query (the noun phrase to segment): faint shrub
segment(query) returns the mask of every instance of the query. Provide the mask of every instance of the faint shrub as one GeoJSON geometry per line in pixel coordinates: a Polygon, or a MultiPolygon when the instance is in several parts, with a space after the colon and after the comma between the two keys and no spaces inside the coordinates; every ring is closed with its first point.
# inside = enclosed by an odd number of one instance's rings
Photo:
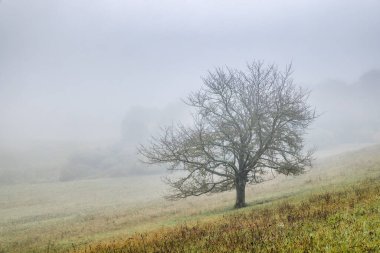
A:
{"type": "Polygon", "coordinates": [[[16,176],[14,172],[13,172],[9,169],[4,169],[0,170],[0,185],[12,184],[15,183],[16,179],[16,176]]]}

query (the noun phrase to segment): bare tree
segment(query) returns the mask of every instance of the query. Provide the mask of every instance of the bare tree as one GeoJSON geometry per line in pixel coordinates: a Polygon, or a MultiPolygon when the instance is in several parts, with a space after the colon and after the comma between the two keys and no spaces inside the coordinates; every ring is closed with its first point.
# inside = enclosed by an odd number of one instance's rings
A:
{"type": "Polygon", "coordinates": [[[193,115],[194,123],[190,128],[182,125],[163,128],[162,134],[157,137],[152,137],[151,142],[148,146],[141,146],[139,151],[145,158],[146,162],[154,164],[169,164],[169,171],[182,171],[179,178],[166,180],[175,190],[168,198],[175,199],[236,189],[236,199],[235,208],[245,207],[245,188],[247,183],[260,183],[278,174],[297,175],[304,172],[306,166],[311,166],[312,152],[303,153],[303,136],[307,128],[316,117],[314,109],[307,103],[309,92],[294,85],[291,77],[292,71],[290,66],[283,71],[279,70],[276,65],[265,66],[261,61],[249,64],[246,72],[228,68],[218,68],[203,79],[204,85],[200,91],[191,94],[185,102],[196,110],[193,115]]]}

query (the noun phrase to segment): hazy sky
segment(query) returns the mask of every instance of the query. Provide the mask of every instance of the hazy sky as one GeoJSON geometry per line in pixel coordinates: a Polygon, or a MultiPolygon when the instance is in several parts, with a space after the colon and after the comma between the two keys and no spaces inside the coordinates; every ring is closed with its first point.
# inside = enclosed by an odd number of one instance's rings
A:
{"type": "Polygon", "coordinates": [[[95,140],[119,138],[121,123],[129,108],[133,106],[164,107],[170,103],[175,103],[190,91],[198,89],[201,84],[200,76],[205,74],[207,70],[216,66],[227,65],[240,68],[248,61],[259,59],[282,66],[293,61],[296,81],[301,84],[315,85],[330,78],[346,81],[353,81],[366,71],[380,67],[380,0],[309,1],[187,0],[144,0],[1,0],[0,5],[0,141],[27,140],[61,140],[66,139],[95,140]]]}

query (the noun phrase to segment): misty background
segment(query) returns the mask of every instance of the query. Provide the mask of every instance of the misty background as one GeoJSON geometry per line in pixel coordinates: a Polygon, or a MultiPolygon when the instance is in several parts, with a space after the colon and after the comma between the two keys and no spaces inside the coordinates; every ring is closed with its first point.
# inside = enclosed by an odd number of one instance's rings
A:
{"type": "Polygon", "coordinates": [[[164,168],[150,168],[138,161],[136,146],[159,131],[159,126],[189,121],[188,108],[181,101],[189,92],[200,89],[202,82],[200,77],[219,65],[243,69],[246,63],[256,59],[278,64],[281,69],[291,62],[294,68],[293,77],[296,83],[311,90],[310,102],[321,115],[310,128],[307,140],[308,146],[315,146],[320,150],[327,150],[338,146],[380,142],[380,1],[373,0],[355,1],[243,1],[211,0],[205,1],[165,0],[161,1],[81,0],[51,1],[1,0],[0,5],[0,184],[56,181],[162,173],[164,168]]]}

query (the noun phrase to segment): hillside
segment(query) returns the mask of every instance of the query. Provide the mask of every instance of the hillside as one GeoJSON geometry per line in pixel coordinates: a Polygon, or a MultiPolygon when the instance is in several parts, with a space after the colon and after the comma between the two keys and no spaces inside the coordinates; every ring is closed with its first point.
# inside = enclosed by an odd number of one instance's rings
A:
{"type": "Polygon", "coordinates": [[[85,247],[85,252],[326,252],[380,252],[380,145],[331,157],[319,163],[317,169],[309,173],[310,179],[304,183],[313,184],[312,176],[320,182],[309,193],[301,192],[275,200],[269,200],[267,204],[257,203],[246,209],[210,215],[199,220],[182,223],[170,228],[164,228],[146,233],[139,233],[120,241],[115,241],[111,243],[102,243],[85,247]],[[324,184],[330,181],[331,184],[324,184]]]}
{"type": "Polygon", "coordinates": [[[300,200],[293,199],[287,200],[270,207],[232,212],[226,215],[191,225],[184,223],[169,229],[161,229],[153,232],[137,234],[123,241],[117,242],[100,244],[86,247],[82,252],[192,252],[327,252],[380,252],[380,176],[371,180],[367,180],[344,188],[338,191],[328,191],[323,194],[314,194],[300,200]]]}
{"type": "MultiPolygon", "coordinates": [[[[275,180],[252,186],[247,189],[247,199],[249,207],[237,212],[231,208],[234,200],[234,191],[173,202],[165,201],[162,197],[167,189],[158,176],[88,180],[72,182],[9,185],[0,187],[0,252],[40,252],[62,252],[94,249],[98,244],[103,250],[109,246],[113,252],[132,246],[124,243],[129,237],[136,247],[142,246],[140,238],[147,238],[160,247],[158,241],[154,241],[155,235],[165,235],[170,238],[183,230],[186,235],[186,241],[180,238],[174,239],[189,246],[188,251],[193,246],[201,251],[203,246],[194,242],[196,235],[188,231],[204,231],[217,235],[225,225],[232,232],[237,231],[232,221],[236,219],[242,225],[241,229],[247,232],[252,224],[246,217],[256,217],[259,227],[262,219],[270,219],[274,227],[284,225],[284,234],[277,234],[276,238],[286,235],[296,229],[306,229],[305,224],[317,231],[318,227],[322,229],[334,215],[343,215],[344,219],[353,215],[353,219],[358,229],[364,220],[368,226],[372,226],[373,215],[378,215],[378,185],[380,173],[380,146],[371,146],[360,150],[352,151],[315,161],[316,166],[305,174],[298,177],[279,177],[275,180]],[[320,206],[327,208],[326,219],[320,220],[314,216],[323,211],[320,206]],[[307,203],[311,211],[305,214],[302,210],[307,203]],[[360,219],[354,216],[364,210],[364,215],[360,219]],[[288,214],[297,216],[288,221],[288,214]]],[[[272,231],[263,227],[256,231],[272,231]]],[[[302,236],[306,236],[312,232],[303,231],[302,236]]],[[[344,220],[341,226],[346,226],[348,221],[344,220]]],[[[174,251],[182,251],[172,245],[174,251]]],[[[360,238],[368,238],[367,233],[360,238]]],[[[218,237],[209,238],[218,241],[218,237]]]]}

